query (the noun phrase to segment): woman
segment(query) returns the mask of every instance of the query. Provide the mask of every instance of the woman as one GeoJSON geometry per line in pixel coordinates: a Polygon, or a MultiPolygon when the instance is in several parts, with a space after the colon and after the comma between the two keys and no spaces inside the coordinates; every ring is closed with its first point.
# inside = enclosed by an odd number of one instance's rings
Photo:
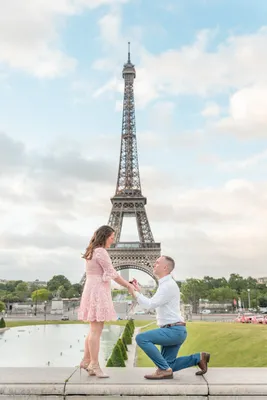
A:
{"type": "Polygon", "coordinates": [[[86,261],[86,280],[83,291],[78,315],[78,319],[90,322],[90,330],[85,342],[84,357],[80,364],[80,368],[86,369],[90,375],[95,375],[100,378],[106,378],[109,376],[104,374],[99,365],[98,359],[100,343],[100,338],[105,321],[116,320],[117,318],[114,308],[111,295],[111,279],[128,289],[131,294],[134,289],[132,285],[121,277],[114,268],[108,253],[106,249],[110,247],[114,240],[114,230],[109,226],[105,225],[96,230],[83,256],[86,261]]]}

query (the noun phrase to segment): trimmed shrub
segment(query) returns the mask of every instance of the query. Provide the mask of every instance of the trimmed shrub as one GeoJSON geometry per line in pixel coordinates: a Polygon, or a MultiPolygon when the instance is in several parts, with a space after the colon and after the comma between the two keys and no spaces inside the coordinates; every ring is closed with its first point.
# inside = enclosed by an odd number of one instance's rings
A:
{"type": "Polygon", "coordinates": [[[133,333],[132,326],[129,321],[128,321],[125,326],[125,329],[128,329],[132,337],[133,333]]]}
{"type": "Polygon", "coordinates": [[[6,324],[4,318],[1,318],[0,321],[0,328],[5,328],[6,326],[6,324]]]}
{"type": "Polygon", "coordinates": [[[0,301],[0,312],[2,312],[6,310],[6,307],[4,302],[0,301]]]}
{"type": "Polygon", "coordinates": [[[128,345],[132,344],[132,339],[131,334],[129,328],[127,328],[127,325],[124,330],[123,335],[124,340],[127,345],[130,344],[128,345]]]}
{"type": "Polygon", "coordinates": [[[111,357],[110,357],[107,362],[106,367],[113,367],[113,363],[111,357]]]}
{"type": "Polygon", "coordinates": [[[130,320],[129,321],[129,326],[131,327],[132,333],[133,335],[135,328],[135,327],[133,319],[132,319],[130,320]]]}
{"type": "Polygon", "coordinates": [[[123,356],[119,345],[117,344],[116,344],[112,352],[111,356],[111,360],[113,365],[111,366],[116,367],[125,367],[125,364],[123,356]]]}
{"type": "Polygon", "coordinates": [[[131,326],[129,324],[127,325],[126,323],[125,329],[128,330],[129,333],[132,338],[132,336],[133,334],[131,326]]]}
{"type": "Polygon", "coordinates": [[[128,350],[128,349],[125,337],[122,335],[121,339],[124,346],[126,350],[127,352],[128,350]]]}
{"type": "Polygon", "coordinates": [[[117,343],[118,343],[119,346],[121,350],[124,360],[127,360],[128,358],[126,350],[124,345],[121,339],[119,338],[117,343]]]}

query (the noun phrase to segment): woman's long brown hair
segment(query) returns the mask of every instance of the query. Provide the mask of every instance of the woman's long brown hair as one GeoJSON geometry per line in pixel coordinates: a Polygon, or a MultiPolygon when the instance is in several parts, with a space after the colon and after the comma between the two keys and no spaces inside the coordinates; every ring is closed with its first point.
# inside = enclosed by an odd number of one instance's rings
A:
{"type": "Polygon", "coordinates": [[[107,225],[104,225],[97,229],[94,234],[90,241],[90,242],[83,255],[82,258],[88,259],[92,259],[93,253],[94,250],[99,247],[104,247],[106,243],[106,241],[111,235],[114,231],[114,229],[107,225]]]}

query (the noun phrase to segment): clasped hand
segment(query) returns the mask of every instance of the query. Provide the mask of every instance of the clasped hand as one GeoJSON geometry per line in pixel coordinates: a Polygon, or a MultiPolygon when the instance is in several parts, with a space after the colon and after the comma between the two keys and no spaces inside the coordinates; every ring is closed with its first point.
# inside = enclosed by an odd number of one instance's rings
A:
{"type": "Polygon", "coordinates": [[[128,290],[131,295],[134,295],[134,291],[136,291],[140,292],[141,290],[139,286],[137,281],[134,278],[131,282],[130,280],[130,286],[129,284],[128,290]]]}

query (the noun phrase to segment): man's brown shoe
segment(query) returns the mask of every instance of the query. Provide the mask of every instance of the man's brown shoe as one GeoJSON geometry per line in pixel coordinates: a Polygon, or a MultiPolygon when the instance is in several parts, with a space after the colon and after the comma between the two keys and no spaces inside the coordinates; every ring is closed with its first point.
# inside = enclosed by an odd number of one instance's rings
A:
{"type": "Polygon", "coordinates": [[[166,370],[157,369],[153,374],[143,376],[147,379],[154,380],[169,379],[173,379],[173,372],[171,368],[170,368],[166,370]]]}
{"type": "Polygon", "coordinates": [[[198,364],[199,369],[200,367],[200,371],[198,371],[197,370],[196,375],[203,375],[207,372],[208,368],[208,364],[210,360],[210,354],[205,352],[202,352],[201,354],[201,358],[199,363],[198,364]]]}

